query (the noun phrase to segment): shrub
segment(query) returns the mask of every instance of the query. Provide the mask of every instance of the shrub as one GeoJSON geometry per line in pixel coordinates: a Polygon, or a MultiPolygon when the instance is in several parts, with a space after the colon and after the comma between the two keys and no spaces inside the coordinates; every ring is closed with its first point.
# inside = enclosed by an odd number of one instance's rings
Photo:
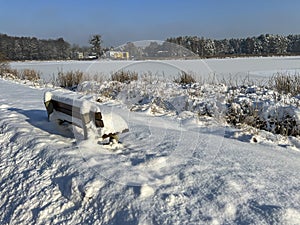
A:
{"type": "Polygon", "coordinates": [[[180,75],[179,73],[179,77],[174,79],[174,82],[179,84],[184,85],[196,83],[196,81],[193,75],[187,73],[183,71],[182,71],[180,75]]]}
{"type": "Polygon", "coordinates": [[[14,79],[18,79],[18,75],[19,75],[18,71],[14,69],[11,69],[11,68],[6,58],[3,54],[0,53],[0,77],[2,77],[14,79]]]}
{"type": "Polygon", "coordinates": [[[17,73],[17,77],[22,80],[38,81],[40,78],[40,72],[37,71],[32,69],[25,69],[17,73]]]}
{"type": "Polygon", "coordinates": [[[0,52],[0,76],[4,76],[4,73],[7,73],[7,70],[11,69],[10,68],[5,56],[0,52]]]}
{"type": "Polygon", "coordinates": [[[269,131],[276,134],[280,134],[286,136],[296,136],[300,135],[300,126],[296,115],[295,114],[294,107],[288,106],[285,107],[281,106],[277,106],[279,107],[270,108],[269,111],[268,115],[262,122],[262,129],[269,131]]]}
{"type": "Polygon", "coordinates": [[[77,70],[75,71],[69,71],[65,73],[63,71],[59,71],[56,80],[56,84],[61,87],[66,88],[71,88],[75,87],[81,82],[82,82],[84,75],[82,71],[77,70]]]}
{"type": "Polygon", "coordinates": [[[280,93],[285,94],[290,94],[293,96],[300,94],[300,75],[298,74],[292,75],[280,73],[278,73],[273,76],[273,77],[269,79],[269,86],[274,89],[280,93]]]}
{"type": "Polygon", "coordinates": [[[135,81],[138,80],[138,73],[134,71],[126,71],[120,70],[122,71],[119,71],[111,75],[111,80],[113,81],[117,81],[123,83],[127,83],[127,84],[131,82],[131,81],[135,81]]]}
{"type": "Polygon", "coordinates": [[[242,124],[246,124],[253,127],[260,129],[262,125],[260,118],[260,114],[262,111],[262,106],[260,107],[256,106],[251,102],[244,101],[239,103],[233,102],[228,104],[228,107],[226,115],[226,119],[228,123],[233,125],[235,126],[239,126],[242,124]]]}
{"type": "Polygon", "coordinates": [[[40,73],[34,70],[30,69],[26,69],[19,71],[18,71],[15,69],[11,69],[10,65],[9,64],[4,55],[0,53],[0,76],[7,78],[14,79],[28,80],[32,81],[36,81],[40,79],[40,73]]]}
{"type": "Polygon", "coordinates": [[[0,69],[1,70],[0,72],[0,76],[6,78],[12,79],[14,80],[19,79],[19,72],[15,69],[11,69],[9,66],[8,68],[0,69]]]}
{"type": "Polygon", "coordinates": [[[281,100],[276,99],[273,95],[273,101],[271,96],[272,92],[265,92],[261,98],[257,97],[251,96],[251,92],[247,94],[247,90],[250,89],[246,89],[242,92],[239,91],[230,98],[227,99],[227,104],[226,119],[228,123],[234,126],[239,128],[245,125],[253,127],[259,130],[265,130],[270,132],[274,134],[280,134],[286,136],[296,136],[300,135],[300,125],[297,113],[298,106],[297,105],[298,100],[295,98],[290,100],[295,104],[287,104],[284,102],[284,98],[281,100]]]}

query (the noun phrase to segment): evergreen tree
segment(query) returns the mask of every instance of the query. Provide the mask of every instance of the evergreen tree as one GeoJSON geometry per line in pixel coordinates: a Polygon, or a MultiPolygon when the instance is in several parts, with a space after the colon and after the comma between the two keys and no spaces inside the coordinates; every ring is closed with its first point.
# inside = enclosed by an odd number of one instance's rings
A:
{"type": "Polygon", "coordinates": [[[242,39],[231,39],[215,40],[188,36],[172,38],[168,38],[167,41],[173,43],[183,46],[197,54],[202,57],[220,56],[231,55],[255,55],[271,55],[300,54],[300,35],[290,35],[286,37],[279,35],[273,35],[267,34],[265,35],[261,35],[257,37],[249,37],[242,39]]]}
{"type": "Polygon", "coordinates": [[[97,34],[95,35],[93,35],[89,42],[92,46],[92,50],[98,57],[102,56],[103,53],[102,48],[102,39],[101,35],[97,34]]]}

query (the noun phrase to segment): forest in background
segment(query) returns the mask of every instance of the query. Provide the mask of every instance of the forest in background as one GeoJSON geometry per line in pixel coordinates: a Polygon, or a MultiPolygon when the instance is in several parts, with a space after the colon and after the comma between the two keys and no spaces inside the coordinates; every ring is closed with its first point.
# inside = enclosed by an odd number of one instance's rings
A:
{"type": "MultiPolygon", "coordinates": [[[[247,56],[261,56],[284,55],[300,55],[300,35],[291,35],[285,36],[268,34],[264,34],[256,37],[238,38],[216,40],[202,37],[192,36],[184,36],[167,38],[165,42],[179,45],[193,52],[197,56],[204,58],[211,57],[224,57],[247,56]]],[[[32,37],[15,37],[4,34],[0,34],[0,54],[8,60],[16,61],[17,60],[61,60],[76,59],[79,52],[86,55],[93,54],[100,56],[108,50],[114,49],[112,48],[102,48],[102,42],[101,35],[94,35],[90,42],[90,46],[86,46],[82,47],[74,44],[72,45],[62,38],[45,40],[32,37]]],[[[135,46],[133,42],[129,42],[124,46],[128,46],[127,51],[132,52],[138,52],[138,55],[150,58],[159,56],[163,57],[162,53],[171,51],[170,46],[167,48],[165,44],[159,44],[152,42],[145,48],[135,46]]],[[[130,57],[133,58],[139,59],[139,57],[130,57]]],[[[176,56],[175,52],[171,56],[176,56]]]]}
{"type": "Polygon", "coordinates": [[[284,55],[296,55],[300,54],[300,35],[290,35],[286,36],[278,35],[267,34],[263,34],[257,37],[237,38],[217,40],[206,38],[194,36],[182,36],[174,38],[169,38],[165,41],[177,44],[183,46],[188,49],[195,53],[201,57],[211,57],[234,56],[261,56],[284,55]]]}

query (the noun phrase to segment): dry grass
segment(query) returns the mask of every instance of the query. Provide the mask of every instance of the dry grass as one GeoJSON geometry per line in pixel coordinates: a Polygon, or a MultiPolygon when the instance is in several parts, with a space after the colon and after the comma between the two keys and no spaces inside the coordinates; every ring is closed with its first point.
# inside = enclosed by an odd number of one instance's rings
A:
{"type": "Polygon", "coordinates": [[[58,75],[56,79],[56,85],[57,85],[64,88],[72,88],[76,86],[83,81],[84,75],[85,74],[81,71],[78,70],[74,71],[70,71],[66,72],[60,71],[59,70],[58,75]]]}
{"type": "Polygon", "coordinates": [[[0,64],[0,76],[2,77],[11,79],[16,80],[27,80],[35,82],[36,82],[41,79],[40,78],[41,73],[35,70],[30,69],[26,69],[19,71],[15,69],[11,69],[11,68],[8,63],[2,62],[0,64]]]}
{"type": "Polygon", "coordinates": [[[23,80],[38,81],[40,78],[41,73],[35,70],[31,69],[23,69],[25,70],[18,71],[18,75],[17,75],[19,79],[23,80]]]}
{"type": "Polygon", "coordinates": [[[35,70],[29,69],[25,69],[20,71],[11,68],[8,61],[4,55],[0,53],[0,76],[3,77],[12,79],[16,80],[16,79],[33,81],[35,82],[39,80],[40,78],[40,72],[38,72],[35,70]]]}
{"type": "Polygon", "coordinates": [[[111,75],[111,80],[113,81],[117,81],[123,83],[127,83],[127,84],[131,82],[131,81],[135,81],[138,80],[138,73],[134,71],[126,71],[120,70],[122,71],[119,71],[111,75]]]}
{"type": "Polygon", "coordinates": [[[182,85],[186,85],[196,83],[196,81],[195,77],[191,74],[185,73],[187,72],[182,71],[179,75],[180,76],[176,78],[175,77],[174,82],[182,85]]]}
{"type": "Polygon", "coordinates": [[[7,72],[10,68],[10,67],[7,60],[6,61],[6,57],[0,52],[0,76],[4,76],[5,72],[6,74],[7,72]]]}
{"type": "Polygon", "coordinates": [[[293,96],[300,94],[300,74],[296,74],[292,75],[288,74],[278,73],[273,76],[273,77],[269,79],[269,86],[280,93],[285,94],[290,94],[293,96]]]}

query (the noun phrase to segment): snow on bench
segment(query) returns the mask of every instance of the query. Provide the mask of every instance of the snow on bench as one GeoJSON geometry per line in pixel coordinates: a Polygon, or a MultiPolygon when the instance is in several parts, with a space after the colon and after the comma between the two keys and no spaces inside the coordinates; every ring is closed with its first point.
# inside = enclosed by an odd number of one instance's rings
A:
{"type": "Polygon", "coordinates": [[[72,92],[53,91],[49,91],[44,93],[44,102],[48,115],[48,120],[57,122],[58,124],[62,124],[63,122],[67,122],[82,128],[83,130],[84,139],[88,139],[89,136],[96,134],[96,138],[100,138],[104,139],[109,138],[110,142],[118,143],[118,134],[123,133],[128,131],[128,126],[126,122],[119,115],[112,113],[107,114],[101,113],[101,111],[98,103],[94,103],[85,99],[81,96],[77,94],[72,92]]]}

